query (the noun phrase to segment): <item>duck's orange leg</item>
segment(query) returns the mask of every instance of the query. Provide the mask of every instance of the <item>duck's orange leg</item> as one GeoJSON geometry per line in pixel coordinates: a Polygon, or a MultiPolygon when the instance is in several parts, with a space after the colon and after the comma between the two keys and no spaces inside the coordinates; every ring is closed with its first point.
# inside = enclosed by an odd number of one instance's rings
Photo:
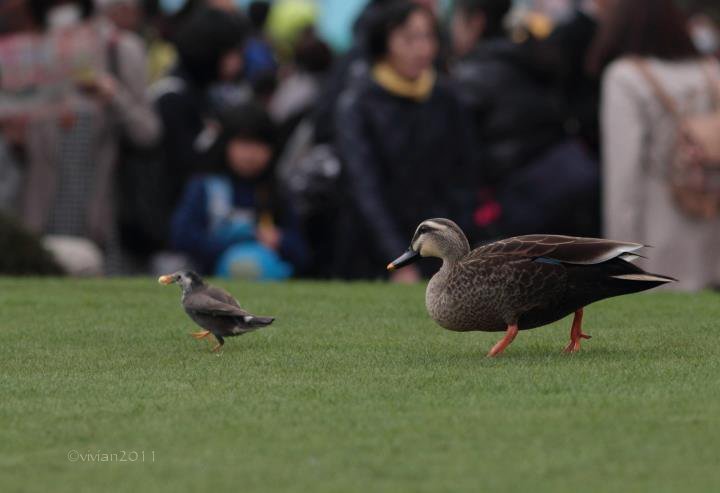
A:
{"type": "Polygon", "coordinates": [[[489,357],[493,357],[503,352],[504,349],[511,344],[517,335],[519,330],[517,323],[510,325],[508,325],[507,330],[505,335],[490,351],[487,356],[489,357]]]}
{"type": "Polygon", "coordinates": [[[583,333],[582,330],[583,308],[580,308],[575,312],[571,328],[570,337],[570,342],[564,351],[568,353],[579,351],[580,347],[580,343],[582,339],[591,339],[591,336],[583,333]]]}

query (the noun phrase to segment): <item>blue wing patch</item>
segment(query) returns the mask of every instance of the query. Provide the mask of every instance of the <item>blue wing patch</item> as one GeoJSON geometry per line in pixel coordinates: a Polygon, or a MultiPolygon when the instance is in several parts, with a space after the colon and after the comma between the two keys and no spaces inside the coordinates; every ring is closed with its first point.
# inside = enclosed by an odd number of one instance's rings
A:
{"type": "Polygon", "coordinates": [[[560,265],[563,263],[562,262],[555,259],[548,258],[546,257],[538,257],[532,260],[535,262],[542,263],[553,265],[560,265]]]}

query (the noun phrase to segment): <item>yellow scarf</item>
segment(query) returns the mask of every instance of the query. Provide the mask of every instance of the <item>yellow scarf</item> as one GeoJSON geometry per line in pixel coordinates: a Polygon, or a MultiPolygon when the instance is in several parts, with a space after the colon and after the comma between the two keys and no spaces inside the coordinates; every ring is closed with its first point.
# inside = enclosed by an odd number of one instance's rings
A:
{"type": "Polygon", "coordinates": [[[419,101],[423,101],[428,98],[436,82],[436,72],[432,69],[427,70],[416,80],[412,81],[404,78],[400,75],[388,64],[384,62],[380,62],[373,67],[372,71],[372,75],[375,81],[382,87],[389,92],[395,95],[419,101]]]}

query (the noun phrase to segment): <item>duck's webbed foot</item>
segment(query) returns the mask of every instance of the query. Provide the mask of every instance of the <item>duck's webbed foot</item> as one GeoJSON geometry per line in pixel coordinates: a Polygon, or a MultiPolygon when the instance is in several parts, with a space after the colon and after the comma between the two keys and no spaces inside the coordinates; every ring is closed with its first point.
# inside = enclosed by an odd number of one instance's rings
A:
{"type": "Polygon", "coordinates": [[[570,342],[564,351],[568,353],[576,352],[580,350],[580,344],[582,339],[591,339],[591,336],[584,333],[582,331],[583,308],[580,308],[575,312],[570,333],[570,342]]]}
{"type": "Polygon", "coordinates": [[[194,332],[189,334],[194,338],[199,340],[206,337],[210,335],[210,331],[204,330],[202,331],[194,332]]]}
{"type": "Polygon", "coordinates": [[[517,335],[519,330],[517,323],[508,325],[507,330],[505,335],[490,351],[486,357],[494,357],[502,353],[505,348],[511,344],[517,335]]]}

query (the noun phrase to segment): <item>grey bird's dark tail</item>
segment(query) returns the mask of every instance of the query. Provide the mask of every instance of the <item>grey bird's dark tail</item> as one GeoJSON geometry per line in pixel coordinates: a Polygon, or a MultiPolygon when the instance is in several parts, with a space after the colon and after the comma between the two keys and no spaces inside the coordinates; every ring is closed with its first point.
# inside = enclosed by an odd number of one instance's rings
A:
{"type": "Polygon", "coordinates": [[[244,320],[245,324],[250,327],[261,327],[269,325],[274,321],[274,317],[245,316],[244,320]]]}

